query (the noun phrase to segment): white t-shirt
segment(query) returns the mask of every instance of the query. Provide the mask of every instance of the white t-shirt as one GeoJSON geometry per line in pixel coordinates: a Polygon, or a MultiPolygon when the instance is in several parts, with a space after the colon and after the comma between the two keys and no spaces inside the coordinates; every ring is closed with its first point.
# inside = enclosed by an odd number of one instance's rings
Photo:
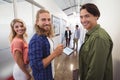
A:
{"type": "MultiPolygon", "coordinates": [[[[48,37],[47,38],[50,44],[50,53],[52,53],[54,48],[54,45],[53,40],[48,37]]],[[[54,67],[54,60],[52,60],[52,69],[53,79],[55,74],[54,67]]]]}
{"type": "Polygon", "coordinates": [[[69,30],[67,30],[67,35],[68,33],[67,38],[69,38],[69,30]]]}

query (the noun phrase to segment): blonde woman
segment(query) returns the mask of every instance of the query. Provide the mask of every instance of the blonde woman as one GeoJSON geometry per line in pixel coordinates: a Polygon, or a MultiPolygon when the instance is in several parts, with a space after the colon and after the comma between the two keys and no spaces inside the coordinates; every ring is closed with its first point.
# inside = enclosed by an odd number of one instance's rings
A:
{"type": "Polygon", "coordinates": [[[13,19],[11,23],[11,31],[10,36],[11,48],[11,52],[13,57],[15,61],[15,64],[13,70],[13,76],[15,80],[30,80],[31,76],[28,70],[28,62],[29,64],[28,57],[28,45],[25,39],[25,37],[27,37],[26,31],[26,27],[23,21],[19,19],[13,19]]]}

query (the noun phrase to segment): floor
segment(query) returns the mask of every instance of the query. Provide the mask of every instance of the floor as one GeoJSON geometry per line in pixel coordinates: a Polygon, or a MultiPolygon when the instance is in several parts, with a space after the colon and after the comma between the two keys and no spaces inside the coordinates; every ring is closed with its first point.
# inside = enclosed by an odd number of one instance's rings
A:
{"type": "MultiPolygon", "coordinates": [[[[54,80],[78,80],[78,66],[79,68],[78,61],[78,54],[79,56],[78,51],[74,51],[71,55],[67,55],[63,53],[63,54],[58,57],[56,57],[54,62],[55,74],[54,80]]],[[[11,70],[8,70],[7,71],[6,73],[5,73],[5,72],[6,71],[2,72],[1,70],[5,70],[3,69],[1,69],[2,67],[1,65],[0,69],[1,72],[3,73],[1,74],[0,75],[0,80],[4,80],[5,79],[1,79],[2,77],[1,76],[6,75],[4,76],[9,76],[7,75],[9,74],[5,74],[7,73],[13,69],[11,68],[10,68],[10,65],[9,68],[6,68],[11,70]]],[[[13,80],[13,78],[11,77],[6,80],[13,80]]],[[[8,63],[10,63],[14,62],[11,56],[10,56],[12,60],[13,61],[8,63]]],[[[70,47],[71,49],[73,45],[72,46],[72,41],[70,47]]],[[[77,46],[80,48],[80,45],[77,46]]],[[[5,64],[4,65],[3,63],[1,64],[5,66],[5,64]]],[[[7,55],[3,55],[1,56],[5,56],[7,55]]],[[[33,80],[35,79],[30,79],[33,80]]],[[[7,53],[9,53],[8,51],[7,53]]],[[[2,59],[1,57],[0,59],[2,59]]],[[[11,66],[12,67],[14,66],[11,66]]]]}
{"type": "Polygon", "coordinates": [[[63,54],[56,58],[55,59],[55,80],[78,80],[77,76],[78,74],[78,53],[79,52],[75,51],[70,55],[69,56],[63,53],[63,54]]]}
{"type": "MultiPolygon", "coordinates": [[[[63,54],[58,57],[55,58],[55,63],[54,61],[55,65],[55,80],[78,80],[78,51],[74,51],[71,55],[67,55],[63,53],[63,54]]],[[[11,77],[8,79],[6,80],[13,80],[13,78],[11,77]]],[[[35,79],[30,79],[33,80],[35,79]]]]}

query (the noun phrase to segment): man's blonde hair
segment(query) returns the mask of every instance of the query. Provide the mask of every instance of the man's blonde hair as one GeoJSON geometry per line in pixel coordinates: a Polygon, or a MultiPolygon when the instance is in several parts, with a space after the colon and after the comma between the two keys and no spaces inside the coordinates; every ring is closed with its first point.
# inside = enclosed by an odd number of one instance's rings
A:
{"type": "Polygon", "coordinates": [[[36,33],[40,35],[45,35],[49,37],[53,37],[53,30],[52,23],[50,26],[50,31],[47,33],[42,30],[39,26],[38,24],[37,26],[37,23],[39,19],[39,14],[46,13],[50,14],[49,11],[48,11],[44,9],[40,9],[40,11],[39,9],[36,15],[36,19],[35,28],[36,33]]]}

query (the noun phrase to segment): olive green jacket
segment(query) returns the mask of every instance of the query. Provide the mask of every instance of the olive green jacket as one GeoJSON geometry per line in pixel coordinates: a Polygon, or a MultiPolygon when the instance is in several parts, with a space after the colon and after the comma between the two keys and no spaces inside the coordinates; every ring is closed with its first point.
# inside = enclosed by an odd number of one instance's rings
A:
{"type": "Polygon", "coordinates": [[[80,80],[113,80],[113,74],[112,59],[112,53],[111,55],[112,51],[113,43],[110,37],[107,32],[103,29],[101,28],[99,24],[96,25],[98,26],[96,26],[92,29],[86,33],[85,41],[81,47],[80,51],[79,52],[79,64],[80,76],[80,80]]]}

